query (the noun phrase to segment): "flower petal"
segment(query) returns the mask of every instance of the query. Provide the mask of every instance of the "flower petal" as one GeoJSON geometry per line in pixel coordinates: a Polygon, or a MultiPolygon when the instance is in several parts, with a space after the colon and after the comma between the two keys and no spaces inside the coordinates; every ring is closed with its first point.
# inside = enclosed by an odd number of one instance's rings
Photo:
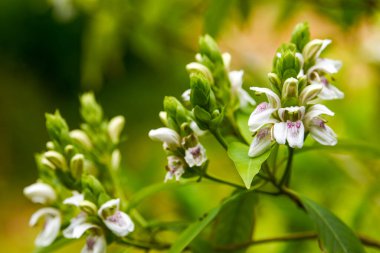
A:
{"type": "Polygon", "coordinates": [[[254,106],[256,103],[256,101],[249,95],[247,91],[246,91],[242,88],[238,90],[238,95],[240,104],[240,108],[244,108],[250,104],[250,105],[254,106]]]}
{"type": "Polygon", "coordinates": [[[271,143],[271,129],[270,127],[266,127],[260,129],[255,136],[250,146],[248,154],[249,157],[256,157],[264,153],[268,150],[270,149],[271,143]]]}
{"type": "Polygon", "coordinates": [[[286,123],[284,122],[278,122],[280,123],[275,123],[273,129],[273,136],[277,143],[280,144],[284,144],[286,143],[287,131],[286,123]]]}
{"type": "Polygon", "coordinates": [[[328,59],[317,59],[316,63],[308,70],[308,74],[311,75],[311,73],[315,72],[315,71],[329,74],[333,74],[337,73],[342,66],[342,65],[341,61],[334,60],[328,59]]]}
{"type": "Polygon", "coordinates": [[[231,86],[233,93],[237,93],[237,91],[241,88],[243,83],[243,79],[244,71],[242,70],[238,71],[233,71],[229,72],[229,78],[231,85],[231,86]]]}
{"type": "Polygon", "coordinates": [[[304,126],[301,120],[299,120],[295,122],[287,121],[286,125],[287,129],[287,139],[289,146],[293,148],[297,147],[298,148],[302,148],[304,141],[304,126]]]}
{"type": "Polygon", "coordinates": [[[305,105],[306,105],[317,96],[320,94],[322,89],[323,89],[323,85],[322,84],[317,82],[313,82],[313,83],[305,87],[301,92],[299,98],[300,100],[300,104],[305,105]]]}
{"type": "Polygon", "coordinates": [[[125,213],[120,211],[116,211],[113,215],[109,216],[105,219],[103,219],[104,224],[116,235],[120,237],[124,237],[125,236],[134,230],[134,224],[129,216],[125,213]]]}
{"type": "Polygon", "coordinates": [[[263,102],[259,104],[251,114],[248,121],[248,125],[251,132],[255,132],[259,129],[266,124],[271,123],[275,123],[276,121],[275,119],[271,118],[272,113],[273,113],[277,110],[273,108],[272,108],[270,104],[266,102],[263,102]]]}
{"type": "Polygon", "coordinates": [[[259,94],[262,93],[266,94],[268,101],[272,108],[276,109],[280,108],[281,104],[281,102],[279,96],[271,90],[267,88],[255,87],[251,87],[249,88],[259,94]]]}
{"type": "Polygon", "coordinates": [[[57,197],[55,192],[53,188],[49,185],[44,183],[38,182],[24,188],[23,192],[25,196],[29,198],[32,202],[36,203],[45,204],[51,203],[55,201],[57,197]]]}
{"type": "Polygon", "coordinates": [[[318,118],[314,118],[311,123],[309,127],[311,136],[318,142],[323,145],[332,146],[336,145],[337,141],[337,136],[333,130],[325,124],[325,123],[322,119],[318,118]]]}
{"type": "Polygon", "coordinates": [[[331,116],[334,116],[334,112],[333,112],[324,105],[318,104],[311,106],[308,110],[308,111],[305,116],[305,121],[307,126],[308,125],[310,121],[314,118],[323,114],[331,116]]]}
{"type": "Polygon", "coordinates": [[[107,244],[104,236],[102,235],[89,235],[86,239],[86,243],[82,250],[81,249],[81,253],[105,253],[107,244]]]}
{"type": "Polygon", "coordinates": [[[79,207],[79,206],[84,200],[84,195],[82,194],[76,193],[78,192],[73,192],[73,196],[65,199],[63,202],[63,204],[73,205],[79,207]]]}
{"type": "Polygon", "coordinates": [[[45,222],[42,230],[35,240],[35,245],[39,247],[45,247],[51,244],[56,238],[59,232],[61,223],[61,217],[59,212],[57,209],[46,207],[48,208],[42,208],[40,209],[32,215],[30,220],[29,223],[30,226],[35,226],[40,219],[40,218],[45,217],[45,222]]]}
{"type": "Polygon", "coordinates": [[[199,143],[194,147],[192,147],[188,148],[185,152],[185,158],[184,158],[189,167],[200,166],[205,162],[207,161],[206,151],[204,147],[199,143]]]}
{"type": "Polygon", "coordinates": [[[344,93],[338,89],[338,88],[328,82],[324,83],[324,84],[322,89],[318,96],[320,99],[327,100],[340,99],[344,98],[344,93]]]}
{"type": "Polygon", "coordinates": [[[80,238],[86,231],[90,229],[95,229],[100,230],[102,229],[98,226],[94,224],[88,223],[82,223],[80,224],[74,228],[72,235],[73,237],[71,238],[80,238]]]}
{"type": "Polygon", "coordinates": [[[180,145],[180,137],[177,132],[169,128],[163,127],[161,128],[155,129],[150,131],[149,133],[149,137],[153,140],[158,141],[160,141],[164,143],[170,147],[176,147],[180,145]]]}
{"type": "Polygon", "coordinates": [[[74,231],[76,227],[80,225],[85,223],[87,216],[85,213],[80,213],[80,214],[72,219],[71,218],[70,225],[62,231],[64,237],[70,239],[74,238],[78,238],[79,237],[74,237],[74,231]]]}

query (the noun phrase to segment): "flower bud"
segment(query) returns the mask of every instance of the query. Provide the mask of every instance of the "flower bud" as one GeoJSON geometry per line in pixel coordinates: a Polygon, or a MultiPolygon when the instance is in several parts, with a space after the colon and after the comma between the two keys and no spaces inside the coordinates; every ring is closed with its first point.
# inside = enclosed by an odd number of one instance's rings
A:
{"type": "Polygon", "coordinates": [[[296,78],[301,70],[301,66],[300,61],[296,55],[296,48],[294,44],[286,44],[282,45],[278,52],[280,57],[276,56],[274,62],[274,68],[276,71],[276,73],[282,82],[291,77],[296,78]]]}
{"type": "Polygon", "coordinates": [[[203,76],[198,74],[192,74],[191,73],[190,78],[191,95],[190,97],[192,105],[195,107],[196,105],[208,110],[210,106],[210,93],[211,91],[210,84],[207,79],[203,76]]]}
{"type": "Polygon", "coordinates": [[[70,144],[68,145],[66,145],[64,149],[64,150],[67,155],[71,155],[74,151],[74,146],[70,144]]]}
{"type": "Polygon", "coordinates": [[[223,62],[226,70],[229,71],[230,68],[231,56],[229,53],[223,53],[222,56],[223,62]]]}
{"type": "Polygon", "coordinates": [[[38,182],[24,188],[23,192],[25,196],[29,198],[33,203],[37,203],[44,204],[44,205],[49,204],[55,201],[57,197],[55,192],[53,188],[49,185],[44,183],[38,182]]]}
{"type": "Polygon", "coordinates": [[[323,85],[320,83],[312,83],[312,84],[305,87],[302,91],[299,98],[300,100],[300,104],[303,105],[307,105],[309,101],[310,101],[316,97],[317,97],[323,88],[323,85]]]}
{"type": "Polygon", "coordinates": [[[67,124],[65,120],[63,119],[58,110],[53,114],[45,114],[46,120],[46,126],[50,139],[58,141],[60,143],[66,143],[68,139],[68,135],[69,129],[67,124]]]}
{"type": "Polygon", "coordinates": [[[115,149],[112,153],[111,158],[111,169],[116,170],[120,168],[121,158],[121,154],[119,149],[115,149]]]}
{"type": "Polygon", "coordinates": [[[48,150],[54,150],[55,148],[54,143],[52,141],[48,141],[46,144],[47,151],[48,150]]]}
{"type": "Polygon", "coordinates": [[[65,170],[67,170],[67,166],[66,161],[63,155],[55,151],[48,151],[44,153],[44,157],[56,167],[54,168],[59,168],[65,170]]]}
{"type": "Polygon", "coordinates": [[[81,114],[84,120],[89,123],[92,124],[99,124],[102,120],[103,116],[103,112],[101,106],[96,102],[94,94],[91,92],[87,92],[89,93],[85,93],[80,97],[81,107],[81,114]]]}
{"type": "Polygon", "coordinates": [[[84,164],[84,156],[81,154],[77,154],[71,159],[70,164],[71,172],[74,177],[74,178],[79,179],[81,178],[83,172],[84,164]]]}
{"type": "Polygon", "coordinates": [[[315,39],[306,44],[303,50],[303,54],[305,62],[313,61],[317,58],[318,58],[321,53],[331,42],[331,40],[325,40],[315,39]]]}
{"type": "Polygon", "coordinates": [[[214,82],[213,77],[211,72],[207,67],[200,63],[194,62],[192,62],[186,66],[187,72],[188,70],[189,74],[193,73],[197,73],[203,75],[208,81],[211,85],[214,82]]]}
{"type": "Polygon", "coordinates": [[[202,108],[198,106],[195,106],[193,111],[195,119],[198,121],[196,122],[200,128],[200,129],[205,130],[209,129],[208,128],[208,125],[211,120],[211,114],[202,108]]]}
{"type": "Polygon", "coordinates": [[[46,167],[51,169],[54,170],[56,169],[55,165],[49,161],[49,160],[44,157],[41,158],[41,163],[43,166],[47,166],[46,167]]]}
{"type": "Polygon", "coordinates": [[[113,143],[118,143],[119,141],[120,135],[124,127],[125,123],[125,118],[122,116],[117,116],[113,118],[112,118],[109,123],[108,126],[108,133],[113,143]]]}
{"type": "Polygon", "coordinates": [[[307,23],[305,22],[303,23],[301,23],[297,24],[293,31],[291,39],[291,42],[295,44],[297,46],[297,50],[301,53],[304,47],[310,40],[310,36],[309,27],[307,23]]]}
{"type": "Polygon", "coordinates": [[[200,53],[206,55],[212,62],[217,63],[223,63],[223,61],[221,53],[217,44],[214,40],[210,35],[204,35],[206,36],[202,36],[199,40],[200,53]]]}
{"type": "Polygon", "coordinates": [[[298,96],[298,80],[294,78],[288,78],[284,83],[282,90],[282,99],[287,100],[285,99],[297,98],[298,96]]]}
{"type": "Polygon", "coordinates": [[[168,115],[166,111],[160,111],[159,113],[159,117],[163,125],[167,127],[168,125],[168,115]]]}
{"type": "Polygon", "coordinates": [[[74,130],[71,130],[69,134],[71,139],[76,142],[80,144],[84,147],[88,149],[89,149],[93,146],[92,145],[91,141],[87,134],[83,131],[78,129],[74,130]]]}
{"type": "Polygon", "coordinates": [[[278,91],[276,92],[280,92],[281,88],[281,81],[278,76],[277,74],[273,73],[268,73],[268,78],[271,84],[273,90],[278,91]]]}
{"type": "Polygon", "coordinates": [[[80,210],[90,215],[96,215],[97,213],[97,208],[95,204],[87,200],[84,200],[80,202],[79,205],[80,210]]]}

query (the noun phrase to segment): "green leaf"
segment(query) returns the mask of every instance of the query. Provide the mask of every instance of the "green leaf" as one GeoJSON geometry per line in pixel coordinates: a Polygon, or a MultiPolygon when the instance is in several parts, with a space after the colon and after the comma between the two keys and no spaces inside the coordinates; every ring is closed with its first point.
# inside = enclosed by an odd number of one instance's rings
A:
{"type": "Polygon", "coordinates": [[[363,253],[365,252],[364,248],[359,240],[351,229],[338,218],[328,210],[318,205],[318,204],[307,198],[302,196],[299,196],[309,216],[313,221],[317,227],[317,231],[319,235],[319,239],[321,243],[321,247],[328,253],[363,253]]]}
{"type": "MultiPolygon", "coordinates": [[[[246,242],[251,240],[252,238],[254,223],[254,208],[256,205],[258,200],[257,196],[255,192],[249,192],[249,193],[242,195],[234,200],[225,205],[217,216],[215,224],[213,231],[213,240],[215,245],[220,246],[232,244],[238,244],[246,242]]],[[[244,248],[243,250],[233,251],[237,253],[241,252],[245,252],[244,248]]]]}
{"type": "Polygon", "coordinates": [[[231,196],[224,201],[221,205],[212,209],[206,214],[197,221],[193,223],[189,226],[180,234],[178,238],[173,244],[168,253],[180,253],[202,232],[211,221],[213,221],[220,211],[224,206],[242,195],[248,192],[241,192],[231,196]]]}
{"type": "Polygon", "coordinates": [[[249,143],[252,141],[252,134],[249,130],[247,122],[248,122],[250,115],[243,112],[237,112],[236,117],[236,122],[241,134],[246,142],[249,143]]]}
{"type": "Polygon", "coordinates": [[[267,160],[268,156],[270,155],[270,151],[267,152],[257,157],[251,158],[248,156],[248,152],[249,148],[248,146],[242,143],[238,142],[233,142],[228,144],[228,155],[234,163],[236,168],[244,183],[247,189],[249,189],[251,185],[253,179],[259,172],[261,168],[262,163],[267,160]]]}

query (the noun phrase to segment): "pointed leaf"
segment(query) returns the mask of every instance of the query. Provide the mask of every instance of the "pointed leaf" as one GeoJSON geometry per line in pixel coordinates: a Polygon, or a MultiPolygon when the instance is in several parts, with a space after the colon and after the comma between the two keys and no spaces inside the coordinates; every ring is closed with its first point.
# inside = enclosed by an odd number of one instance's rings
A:
{"type": "Polygon", "coordinates": [[[242,143],[238,142],[233,142],[228,144],[228,155],[234,163],[236,168],[244,183],[247,189],[249,189],[251,185],[253,179],[259,172],[261,168],[262,163],[267,160],[271,152],[269,151],[257,157],[251,158],[248,156],[248,152],[249,148],[248,146],[242,143]]]}
{"type": "Polygon", "coordinates": [[[364,248],[359,240],[351,229],[338,218],[328,210],[320,206],[316,203],[306,197],[300,196],[302,202],[309,216],[313,221],[315,223],[321,244],[324,250],[329,253],[365,253],[364,248]]]}

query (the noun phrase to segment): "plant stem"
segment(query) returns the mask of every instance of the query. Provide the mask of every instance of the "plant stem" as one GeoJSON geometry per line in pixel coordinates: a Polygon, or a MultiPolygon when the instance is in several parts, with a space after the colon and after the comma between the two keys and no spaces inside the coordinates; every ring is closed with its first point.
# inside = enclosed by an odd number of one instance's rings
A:
{"type": "Polygon", "coordinates": [[[223,135],[221,135],[219,130],[210,130],[210,131],[217,140],[222,146],[226,151],[228,149],[227,145],[222,136],[223,135]]]}
{"type": "Polygon", "coordinates": [[[294,149],[288,146],[288,158],[286,166],[285,171],[282,177],[279,185],[281,186],[285,185],[286,187],[289,186],[291,174],[292,166],[293,157],[294,153],[294,149]]]}
{"type": "Polygon", "coordinates": [[[237,184],[230,182],[220,179],[214,177],[206,173],[206,174],[203,175],[203,177],[215,182],[216,182],[227,185],[237,188],[242,189],[246,189],[246,188],[237,184]]]}

